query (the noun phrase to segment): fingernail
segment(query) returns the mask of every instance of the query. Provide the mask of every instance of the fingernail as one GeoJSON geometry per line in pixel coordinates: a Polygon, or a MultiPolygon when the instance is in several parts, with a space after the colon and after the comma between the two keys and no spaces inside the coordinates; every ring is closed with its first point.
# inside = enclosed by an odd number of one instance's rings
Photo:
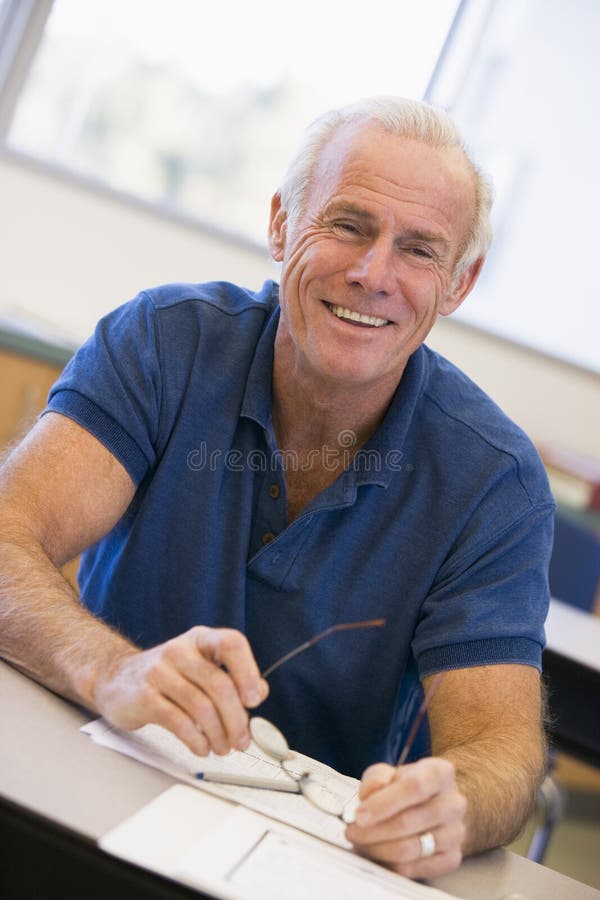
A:
{"type": "Polygon", "coordinates": [[[255,706],[259,705],[262,701],[261,695],[259,691],[255,689],[247,691],[245,695],[245,706],[255,706]]]}
{"type": "Polygon", "coordinates": [[[240,750],[246,750],[250,743],[250,736],[247,732],[239,738],[236,743],[236,748],[240,750]]]}

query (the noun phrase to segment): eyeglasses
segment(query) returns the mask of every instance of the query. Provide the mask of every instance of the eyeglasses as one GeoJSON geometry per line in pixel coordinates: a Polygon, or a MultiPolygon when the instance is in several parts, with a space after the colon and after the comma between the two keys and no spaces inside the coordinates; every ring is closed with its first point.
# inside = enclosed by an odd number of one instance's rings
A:
{"type": "MultiPolygon", "coordinates": [[[[249,726],[253,741],[265,754],[278,763],[282,771],[296,783],[297,792],[302,794],[311,804],[322,812],[335,816],[347,824],[353,821],[353,809],[349,809],[349,802],[354,799],[355,792],[349,797],[344,795],[344,784],[340,778],[339,790],[331,789],[330,785],[325,786],[309,771],[294,772],[286,763],[295,758],[284,735],[273,723],[261,717],[255,716],[250,719],[249,726]]],[[[333,633],[354,629],[363,629],[381,627],[386,624],[386,619],[373,619],[358,622],[340,623],[330,627],[290,651],[266,668],[261,674],[263,678],[268,678],[277,669],[299,654],[310,648],[333,633]]]]}
{"type": "MultiPolygon", "coordinates": [[[[290,788],[292,792],[301,793],[305,799],[320,811],[336,817],[348,825],[354,820],[355,791],[350,797],[343,776],[339,776],[339,785],[331,786],[331,778],[325,786],[311,771],[294,771],[289,764],[295,757],[281,731],[267,719],[257,716],[250,718],[249,726],[253,741],[262,752],[278,763],[282,772],[296,784],[290,788]]],[[[266,668],[261,674],[266,679],[281,666],[335,632],[380,627],[386,624],[386,619],[373,619],[357,622],[341,623],[330,627],[290,651],[266,668]]],[[[430,702],[440,683],[443,673],[438,673],[432,679],[413,722],[397,763],[401,765],[406,761],[430,702]]],[[[278,789],[274,786],[264,781],[260,786],[264,789],[278,789]]],[[[210,780],[219,781],[220,777],[214,773],[210,780]]],[[[258,786],[259,779],[252,786],[258,786]]],[[[245,783],[250,786],[250,778],[245,783]]]]}
{"type": "Polygon", "coordinates": [[[344,796],[344,783],[340,780],[339,785],[326,786],[310,771],[295,772],[285,764],[294,759],[294,754],[290,749],[286,739],[280,730],[268,720],[260,717],[251,717],[250,722],[250,730],[254,743],[268,756],[279,763],[281,770],[296,784],[296,793],[300,793],[315,807],[322,812],[335,816],[348,824],[354,819],[350,811],[346,812],[348,805],[354,798],[355,792],[350,796],[344,796]]]}
{"type": "MultiPolygon", "coordinates": [[[[260,717],[252,717],[249,724],[251,734],[255,744],[268,756],[279,763],[282,771],[296,782],[297,790],[315,807],[321,811],[337,817],[347,824],[354,822],[355,794],[350,797],[344,795],[344,785],[341,781],[338,789],[332,789],[330,783],[325,786],[309,771],[296,773],[285,764],[294,758],[286,739],[280,730],[268,720],[260,717]]],[[[402,749],[397,765],[402,765],[407,759],[430,702],[444,674],[440,672],[435,675],[430,684],[412,724],[411,728],[402,749]]]]}

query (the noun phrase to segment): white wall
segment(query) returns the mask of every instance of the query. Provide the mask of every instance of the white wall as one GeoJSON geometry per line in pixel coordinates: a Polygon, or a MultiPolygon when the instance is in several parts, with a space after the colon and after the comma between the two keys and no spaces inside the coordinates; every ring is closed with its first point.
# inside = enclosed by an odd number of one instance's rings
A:
{"type": "MultiPolygon", "coordinates": [[[[428,341],[429,345],[451,359],[493,397],[496,402],[538,443],[556,444],[600,460],[600,376],[528,350],[523,347],[471,328],[455,320],[440,319],[428,341]]],[[[478,298],[475,290],[464,303],[476,303],[478,298]]]]}
{"type": "MultiPolygon", "coordinates": [[[[169,221],[148,209],[59,178],[6,156],[0,156],[0,316],[14,315],[48,323],[78,341],[84,339],[102,314],[135,294],[142,288],[170,281],[231,280],[251,288],[259,286],[265,278],[277,275],[265,252],[208,233],[194,227],[169,221]]],[[[556,443],[600,459],[600,377],[468,328],[458,321],[440,320],[428,342],[471,375],[535,440],[556,443]]],[[[466,302],[477,303],[476,290],[466,302]]]]}
{"type": "Polygon", "coordinates": [[[14,313],[31,316],[56,326],[79,343],[88,335],[101,315],[148,287],[173,281],[231,280],[249,287],[261,285],[265,278],[275,277],[276,269],[265,250],[225,240],[195,227],[169,220],[146,207],[53,175],[37,167],[22,163],[12,156],[0,155],[0,314],[14,313]]]}

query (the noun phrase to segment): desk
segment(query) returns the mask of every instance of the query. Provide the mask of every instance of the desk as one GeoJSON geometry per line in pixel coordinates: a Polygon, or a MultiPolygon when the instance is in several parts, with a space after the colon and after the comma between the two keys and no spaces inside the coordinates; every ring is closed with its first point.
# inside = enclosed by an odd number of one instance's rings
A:
{"type": "MultiPolygon", "coordinates": [[[[113,896],[134,900],[158,897],[189,898],[200,895],[105,855],[91,843],[174,783],[173,778],[95,744],[78,729],[90,716],[0,661],[0,703],[2,738],[0,745],[0,890],[9,867],[15,870],[20,855],[23,877],[31,885],[39,875],[49,888],[43,859],[55,860],[53,878],[62,867],[76,882],[72,892],[61,882],[62,897],[84,897],[89,900],[108,896],[106,886],[110,877],[120,879],[120,893],[113,888],[113,896]],[[76,850],[72,857],[68,855],[69,842],[76,850]]],[[[459,871],[434,881],[436,886],[464,900],[497,900],[510,891],[520,891],[532,900],[600,900],[600,892],[502,849],[498,849],[466,861],[459,871]]],[[[12,881],[9,891],[0,892],[11,900],[57,895],[40,887],[36,893],[18,893],[12,881]]]]}
{"type": "Polygon", "coordinates": [[[547,647],[544,653],[543,664],[549,690],[549,703],[553,720],[551,731],[552,737],[558,749],[566,752],[590,764],[600,767],[600,617],[585,612],[557,600],[552,600],[546,625],[547,647]]]}

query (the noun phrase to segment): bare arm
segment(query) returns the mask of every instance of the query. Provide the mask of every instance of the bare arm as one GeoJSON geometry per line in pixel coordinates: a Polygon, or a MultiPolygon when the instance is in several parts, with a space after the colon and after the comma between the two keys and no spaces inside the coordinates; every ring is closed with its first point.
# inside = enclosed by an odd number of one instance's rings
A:
{"type": "Polygon", "coordinates": [[[121,465],[100,443],[74,422],[55,414],[48,414],[35,427],[20,446],[13,451],[0,471],[0,617],[0,651],[3,656],[55,690],[89,706],[93,702],[90,666],[92,659],[132,649],[127,642],[95,621],[79,602],[76,595],[56,569],[109,531],[126,509],[134,493],[133,483],[121,465]]]}
{"type": "Polygon", "coordinates": [[[360,851],[392,866],[403,874],[413,878],[434,877],[456,868],[464,856],[506,843],[516,836],[529,815],[545,765],[540,678],[535,668],[519,665],[499,665],[447,672],[431,703],[429,713],[433,757],[397,769],[386,765],[374,765],[365,773],[361,787],[361,806],[357,812],[357,824],[348,828],[347,835],[360,851]],[[435,855],[422,859],[420,835],[429,831],[434,835],[436,847],[435,855]]]}
{"type": "Polygon", "coordinates": [[[530,814],[546,765],[546,749],[543,722],[543,710],[540,675],[536,669],[528,666],[503,665],[448,672],[444,693],[432,706],[432,753],[448,760],[454,765],[457,784],[467,799],[465,842],[463,848],[464,854],[471,854],[510,842],[517,836],[530,814]],[[459,699],[459,706],[452,715],[449,703],[453,692],[459,699]],[[444,695],[448,702],[444,708],[444,695]]]}
{"type": "Polygon", "coordinates": [[[56,414],[47,414],[0,468],[0,655],[56,691],[100,713],[119,726],[131,729],[155,721],[175,732],[197,753],[226,752],[233,746],[245,746],[249,739],[245,707],[259,704],[267,692],[245,637],[237,632],[197,627],[158,647],[143,652],[111,628],[92,617],[57,569],[108,532],[126,510],[136,490],[127,472],[99,441],[71,420],[56,414]]]}

